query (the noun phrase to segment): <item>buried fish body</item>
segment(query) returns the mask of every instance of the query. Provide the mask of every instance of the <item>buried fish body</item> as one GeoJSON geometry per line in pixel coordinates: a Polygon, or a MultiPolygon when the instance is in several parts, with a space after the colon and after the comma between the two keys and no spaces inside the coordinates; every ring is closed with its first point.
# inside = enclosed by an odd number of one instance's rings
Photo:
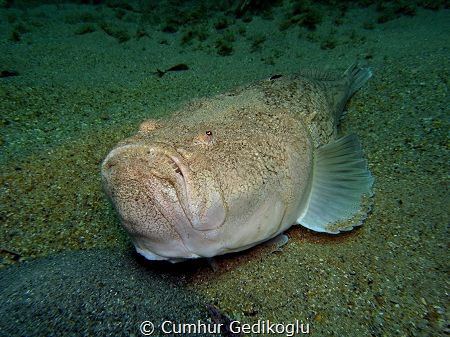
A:
{"type": "Polygon", "coordinates": [[[354,65],[338,76],[311,70],[294,76],[275,76],[214,97],[194,100],[184,106],[167,118],[142,122],[137,134],[119,143],[108,155],[102,164],[102,177],[105,188],[138,252],[150,260],[166,260],[177,262],[190,258],[209,257],[243,250],[273,238],[296,223],[316,231],[336,234],[362,224],[369,209],[373,181],[356,135],[337,138],[337,124],[347,101],[371,76],[371,70],[354,65]]]}

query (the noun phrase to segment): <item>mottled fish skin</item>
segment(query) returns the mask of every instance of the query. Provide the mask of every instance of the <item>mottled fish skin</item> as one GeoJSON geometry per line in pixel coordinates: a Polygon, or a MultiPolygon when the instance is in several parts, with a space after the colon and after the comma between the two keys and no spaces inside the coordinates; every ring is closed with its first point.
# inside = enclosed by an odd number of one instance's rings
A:
{"type": "Polygon", "coordinates": [[[311,182],[314,150],[336,138],[336,125],[346,101],[357,88],[352,88],[348,76],[334,77],[317,72],[306,72],[301,75],[280,77],[260,81],[211,98],[198,99],[186,104],[167,118],[143,121],[137,134],[119,143],[109,154],[102,164],[102,174],[104,185],[136,247],[138,252],[150,259],[163,259],[175,262],[188,258],[207,257],[243,250],[274,237],[295,223],[308,198],[311,182]]]}

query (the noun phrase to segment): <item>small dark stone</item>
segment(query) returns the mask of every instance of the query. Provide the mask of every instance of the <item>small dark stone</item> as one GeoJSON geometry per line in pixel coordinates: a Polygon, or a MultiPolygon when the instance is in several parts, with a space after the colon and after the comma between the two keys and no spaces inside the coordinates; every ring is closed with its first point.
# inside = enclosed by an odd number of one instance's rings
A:
{"type": "Polygon", "coordinates": [[[0,72],[0,78],[7,77],[17,76],[20,74],[16,71],[12,71],[4,70],[0,72]]]}
{"type": "Polygon", "coordinates": [[[279,78],[283,76],[279,74],[277,74],[272,76],[268,79],[270,80],[274,80],[279,78]]]}
{"type": "Polygon", "coordinates": [[[173,66],[166,70],[166,72],[169,71],[182,71],[187,70],[190,68],[185,64],[178,64],[174,66],[173,66]]]}

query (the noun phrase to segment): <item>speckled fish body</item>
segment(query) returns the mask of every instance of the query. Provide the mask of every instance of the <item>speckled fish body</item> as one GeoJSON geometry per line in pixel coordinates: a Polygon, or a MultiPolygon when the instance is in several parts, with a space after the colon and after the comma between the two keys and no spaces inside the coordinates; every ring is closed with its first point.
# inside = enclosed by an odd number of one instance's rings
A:
{"type": "Polygon", "coordinates": [[[102,175],[105,188],[115,207],[138,252],[147,258],[175,262],[189,258],[208,257],[246,249],[276,236],[296,223],[318,231],[336,233],[360,225],[367,212],[372,180],[356,137],[350,136],[338,139],[336,126],[346,102],[354,92],[362,86],[371,75],[370,70],[352,66],[342,75],[338,76],[312,71],[293,76],[284,76],[263,80],[211,98],[193,100],[167,118],[144,121],[135,135],[119,143],[108,155],[102,165],[102,175]]]}

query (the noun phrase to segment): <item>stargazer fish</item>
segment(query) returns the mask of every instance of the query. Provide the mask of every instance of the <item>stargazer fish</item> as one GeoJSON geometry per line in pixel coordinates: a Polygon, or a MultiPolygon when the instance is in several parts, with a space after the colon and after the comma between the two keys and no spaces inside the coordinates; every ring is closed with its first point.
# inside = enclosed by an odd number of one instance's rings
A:
{"type": "Polygon", "coordinates": [[[209,257],[244,250],[280,235],[291,226],[298,224],[315,231],[336,234],[362,224],[370,208],[373,181],[357,137],[353,135],[337,137],[337,125],[347,101],[372,75],[368,68],[360,68],[355,64],[339,75],[317,71],[305,71],[293,76],[274,76],[213,97],[191,101],[166,118],[144,121],[135,135],[121,142],[108,154],[101,167],[104,186],[138,252],[150,260],[166,260],[176,262],[191,258],[209,257]]]}

